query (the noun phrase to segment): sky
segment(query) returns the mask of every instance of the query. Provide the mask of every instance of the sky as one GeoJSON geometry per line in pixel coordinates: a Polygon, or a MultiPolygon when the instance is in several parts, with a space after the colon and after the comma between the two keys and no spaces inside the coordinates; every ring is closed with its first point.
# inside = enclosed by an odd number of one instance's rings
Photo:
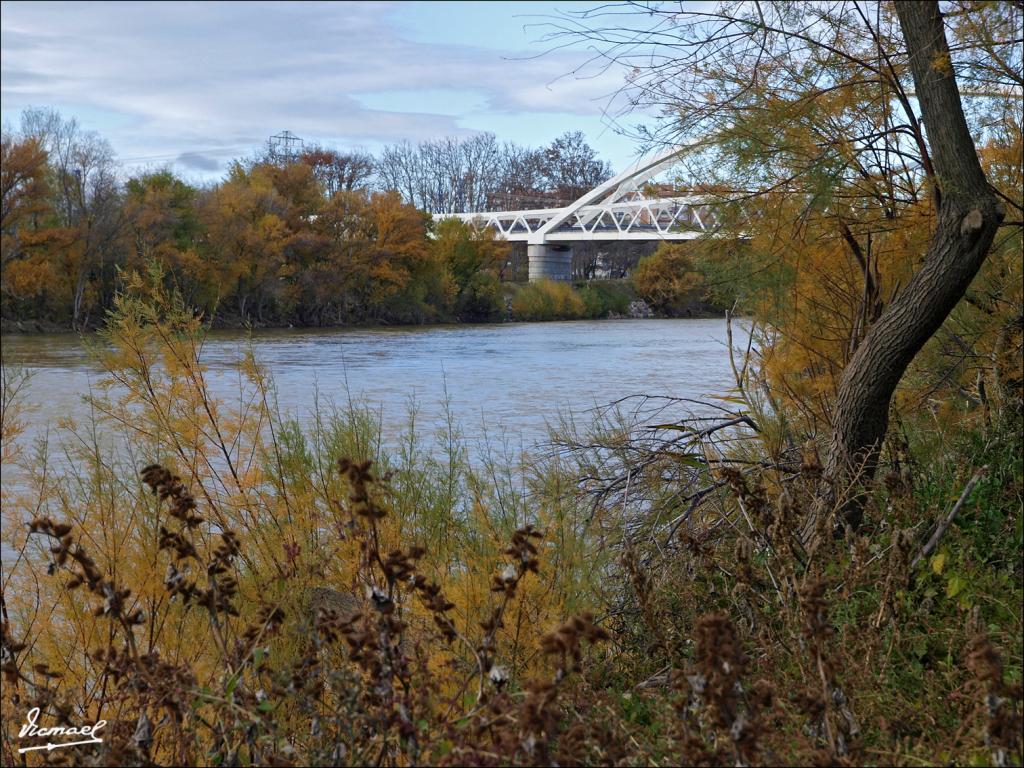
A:
{"type": "Polygon", "coordinates": [[[585,64],[594,55],[579,43],[564,47],[550,37],[556,16],[595,7],[594,2],[29,2],[17,0],[0,4],[0,78],[3,120],[16,129],[21,111],[28,106],[54,107],[110,140],[125,172],[168,165],[189,179],[208,180],[222,176],[231,159],[250,154],[285,129],[305,140],[339,148],[378,151],[383,144],[491,131],[501,139],[533,146],[545,145],[564,131],[582,131],[593,147],[619,171],[637,158],[638,144],[621,131],[647,118],[638,114],[616,119],[607,113],[610,98],[623,82],[624,72],[585,64]]]}

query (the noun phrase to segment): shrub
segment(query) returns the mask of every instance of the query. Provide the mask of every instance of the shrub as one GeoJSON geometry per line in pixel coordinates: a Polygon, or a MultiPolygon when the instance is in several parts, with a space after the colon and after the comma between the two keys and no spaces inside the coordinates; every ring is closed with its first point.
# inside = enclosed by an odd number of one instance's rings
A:
{"type": "Polygon", "coordinates": [[[570,284],[548,280],[541,280],[520,286],[512,300],[512,314],[514,319],[531,321],[562,319],[576,319],[585,316],[585,306],[583,300],[570,284]]]}
{"type": "Polygon", "coordinates": [[[584,303],[584,315],[589,318],[602,318],[611,315],[626,315],[629,311],[629,305],[635,297],[631,282],[627,281],[594,281],[587,284],[578,291],[584,303]]]}
{"type": "Polygon", "coordinates": [[[500,320],[505,310],[504,294],[501,282],[490,272],[478,272],[472,276],[459,295],[456,304],[456,313],[459,320],[466,322],[492,322],[500,320]]]}

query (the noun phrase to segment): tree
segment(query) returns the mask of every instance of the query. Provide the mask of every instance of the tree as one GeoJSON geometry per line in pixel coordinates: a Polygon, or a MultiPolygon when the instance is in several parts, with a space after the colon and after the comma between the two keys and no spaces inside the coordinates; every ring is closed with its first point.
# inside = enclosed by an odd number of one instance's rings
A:
{"type": "Polygon", "coordinates": [[[673,316],[685,315],[690,306],[698,296],[703,283],[701,275],[696,271],[686,243],[662,243],[654,253],[641,259],[633,274],[634,284],[638,295],[659,312],[673,316]]]}
{"type": "Polygon", "coordinates": [[[385,147],[377,163],[377,171],[381,187],[386,190],[392,189],[400,192],[405,200],[430,213],[453,213],[484,210],[501,185],[502,149],[493,133],[483,133],[464,139],[449,137],[423,142],[416,146],[403,142],[385,147]]]}
{"type": "Polygon", "coordinates": [[[282,197],[273,184],[274,166],[258,165],[249,170],[237,162],[232,168],[227,179],[204,199],[200,207],[200,218],[206,232],[201,255],[212,275],[206,284],[218,294],[208,299],[212,303],[219,299],[235,310],[243,320],[265,321],[269,312],[276,311],[276,302],[281,289],[281,271],[284,266],[285,250],[290,234],[286,221],[289,211],[289,201],[282,197]]]}
{"type": "Polygon", "coordinates": [[[459,290],[465,289],[474,275],[482,271],[496,271],[500,269],[508,253],[508,243],[498,240],[492,230],[478,227],[455,218],[447,218],[438,223],[434,232],[434,237],[431,247],[437,258],[446,264],[459,290]]]}
{"type": "MultiPolygon", "coordinates": [[[[0,211],[0,228],[5,238],[14,237],[19,224],[30,216],[46,210],[49,191],[46,181],[47,154],[35,139],[16,140],[12,133],[4,132],[0,146],[0,191],[2,195],[2,207],[0,211]]],[[[3,263],[15,255],[14,248],[9,254],[5,245],[3,263]]]]}
{"type": "Polygon", "coordinates": [[[421,322],[435,318],[439,310],[443,313],[449,308],[453,294],[453,288],[444,265],[428,248],[426,236],[427,218],[413,206],[403,202],[397,192],[374,193],[370,198],[367,209],[373,241],[368,254],[370,260],[368,310],[372,319],[396,322],[421,322]]]}
{"type": "Polygon", "coordinates": [[[544,150],[544,165],[543,172],[548,190],[566,203],[571,202],[612,176],[610,164],[598,160],[596,151],[587,143],[584,134],[579,131],[564,133],[553,141],[549,147],[544,150]]]}
{"type": "Polygon", "coordinates": [[[374,236],[370,219],[368,193],[364,190],[338,191],[325,201],[314,223],[314,229],[326,244],[319,256],[300,277],[306,284],[307,303],[313,306],[320,322],[344,323],[365,319],[365,304],[370,288],[370,254],[374,236]]]}
{"type": "Polygon", "coordinates": [[[325,202],[314,224],[316,233],[326,242],[322,256],[307,273],[313,279],[318,303],[336,321],[419,322],[445,315],[455,291],[445,266],[427,242],[427,219],[414,207],[404,202],[396,191],[372,193],[356,190],[338,193],[325,202]]]}
{"type": "Polygon", "coordinates": [[[799,403],[805,412],[824,421],[829,477],[843,488],[852,476],[870,477],[875,471],[893,397],[904,372],[964,294],[985,259],[1003,215],[979,165],[974,137],[990,133],[986,122],[967,123],[956,75],[985,84],[984,99],[994,96],[1020,120],[1020,99],[1009,90],[1020,70],[1019,22],[992,27],[983,18],[1007,13],[998,4],[957,3],[945,20],[962,39],[951,54],[937,3],[754,3],[721,4],[707,11],[660,3],[635,4],[652,21],[639,33],[633,24],[602,26],[586,15],[572,20],[555,34],[582,35],[597,45],[602,66],[611,58],[630,72],[620,95],[632,105],[661,110],[666,118],[640,135],[648,144],[692,145],[679,167],[685,185],[701,184],[717,208],[721,234],[750,237],[750,274],[773,270],[779,291],[762,296],[758,309],[783,339],[767,352],[775,355],[776,390],[800,398],[794,383],[816,382],[816,401],[799,403]],[[971,28],[1001,29],[1006,33],[978,38],[971,28]]]}
{"type": "Polygon", "coordinates": [[[175,280],[186,301],[193,303],[200,299],[199,292],[206,278],[205,267],[198,255],[203,232],[198,213],[198,191],[167,169],[139,175],[128,180],[125,190],[124,212],[129,253],[128,266],[143,271],[150,260],[160,261],[175,280]]]}
{"type": "Polygon", "coordinates": [[[434,238],[430,247],[435,259],[445,267],[452,280],[456,294],[456,312],[460,319],[472,321],[490,320],[496,318],[502,310],[500,284],[497,278],[505,264],[509,253],[508,243],[497,239],[493,230],[478,227],[454,218],[447,218],[438,223],[434,231],[434,238]]]}
{"type": "Polygon", "coordinates": [[[499,181],[491,198],[487,203],[487,210],[495,211],[508,210],[518,210],[548,207],[552,202],[547,195],[545,188],[544,162],[544,150],[520,146],[512,142],[507,142],[503,145],[499,165],[499,181]]]}
{"type": "Polygon", "coordinates": [[[47,182],[47,155],[38,142],[32,139],[16,139],[11,132],[4,131],[0,148],[0,190],[2,194],[2,209],[0,213],[0,289],[5,301],[24,306],[25,302],[38,302],[53,281],[54,276],[51,263],[38,252],[39,239],[35,235],[39,218],[46,216],[49,211],[49,188],[47,182]]]}
{"type": "Polygon", "coordinates": [[[30,109],[23,112],[21,134],[46,150],[51,178],[50,187],[55,193],[53,205],[66,245],[53,254],[61,263],[59,269],[67,275],[72,287],[72,324],[77,330],[87,323],[89,311],[96,305],[105,304],[113,294],[113,268],[120,260],[117,245],[122,224],[120,190],[115,171],[113,152],[108,142],[96,133],[82,130],[75,119],[66,119],[53,109],[30,109]]]}
{"type": "MultiPolygon", "coordinates": [[[[921,266],[903,292],[883,311],[844,370],[837,394],[828,470],[834,475],[863,465],[872,474],[888,426],[889,404],[901,376],[928,339],[934,334],[964,295],[985,259],[1006,212],[987,183],[969,127],[965,119],[938,3],[933,0],[898,3],[896,7],[927,132],[939,202],[935,230],[921,266]]],[[[858,522],[859,509],[851,521],[858,522]]]]}
{"type": "Polygon", "coordinates": [[[344,153],[322,147],[314,146],[306,148],[300,157],[301,162],[311,167],[317,180],[322,186],[324,195],[329,197],[340,191],[349,191],[367,186],[375,171],[375,161],[371,155],[359,151],[344,153]]]}
{"type": "Polygon", "coordinates": [[[389,144],[384,147],[376,163],[378,183],[383,190],[396,190],[404,200],[417,206],[423,203],[422,185],[423,174],[421,157],[416,147],[406,140],[395,144],[389,144]]]}

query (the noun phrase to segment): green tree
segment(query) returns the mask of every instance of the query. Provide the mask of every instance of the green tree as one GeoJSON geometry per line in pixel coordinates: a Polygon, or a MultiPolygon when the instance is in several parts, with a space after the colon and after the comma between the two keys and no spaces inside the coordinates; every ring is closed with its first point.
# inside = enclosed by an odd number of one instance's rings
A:
{"type": "Polygon", "coordinates": [[[503,296],[497,276],[508,258],[509,246],[506,241],[498,240],[492,230],[478,227],[454,218],[447,218],[436,225],[431,246],[434,258],[444,264],[453,281],[456,292],[455,311],[460,319],[472,321],[485,321],[495,319],[503,312],[503,296]]]}
{"type": "Polygon", "coordinates": [[[205,267],[198,254],[204,231],[199,216],[197,190],[176,176],[169,170],[165,169],[139,175],[128,180],[125,190],[124,211],[129,253],[128,266],[142,270],[149,261],[155,259],[163,264],[169,276],[173,278],[187,302],[194,304],[203,301],[203,285],[210,280],[205,267]]]}

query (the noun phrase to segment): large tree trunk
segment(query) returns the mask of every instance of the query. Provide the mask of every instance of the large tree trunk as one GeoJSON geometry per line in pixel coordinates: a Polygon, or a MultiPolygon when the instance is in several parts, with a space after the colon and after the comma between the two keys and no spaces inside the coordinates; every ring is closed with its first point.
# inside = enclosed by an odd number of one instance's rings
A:
{"type": "MultiPolygon", "coordinates": [[[[896,2],[895,6],[910,58],[910,64],[932,155],[940,197],[936,229],[921,268],[871,328],[844,371],[837,394],[833,420],[833,437],[828,458],[828,476],[843,489],[852,479],[872,477],[887,426],[891,398],[908,365],[962,297],[984,261],[1004,213],[986,182],[963,111],[938,4],[933,0],[896,2]]],[[[848,505],[848,522],[855,526],[860,522],[859,504],[848,505]]]]}

